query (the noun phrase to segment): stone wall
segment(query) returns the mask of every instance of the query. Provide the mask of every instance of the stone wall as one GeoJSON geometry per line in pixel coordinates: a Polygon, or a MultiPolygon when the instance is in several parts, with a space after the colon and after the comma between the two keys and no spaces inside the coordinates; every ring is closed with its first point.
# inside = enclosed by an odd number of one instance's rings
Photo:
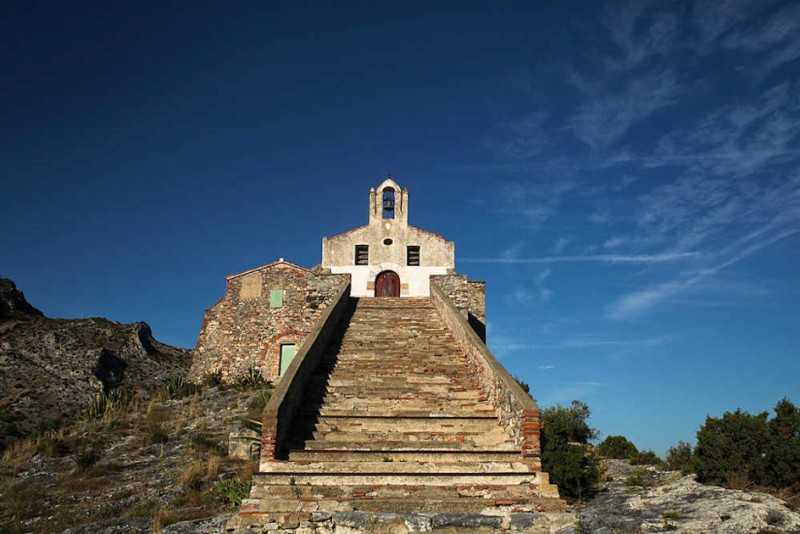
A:
{"type": "Polygon", "coordinates": [[[261,471],[268,470],[269,463],[286,459],[285,442],[288,429],[303,400],[303,395],[328,345],[349,305],[350,287],[349,282],[340,286],[307,337],[307,341],[297,355],[291,366],[287,370],[283,380],[278,384],[264,410],[262,418],[262,429],[260,467],[261,471]]]}
{"type": "Polygon", "coordinates": [[[481,340],[485,343],[486,335],[485,281],[469,281],[465,275],[440,275],[431,277],[431,282],[437,285],[466,319],[481,340]]]}
{"type": "Polygon", "coordinates": [[[523,391],[521,387],[497,360],[471,327],[463,315],[439,286],[438,280],[431,283],[431,301],[440,316],[464,350],[473,372],[496,410],[501,423],[522,449],[523,456],[531,469],[541,472],[540,421],[540,411],[534,400],[523,391]]]}
{"type": "Polygon", "coordinates": [[[189,377],[196,381],[209,372],[221,372],[224,381],[230,381],[253,366],[267,379],[277,381],[279,377],[281,343],[295,343],[298,352],[315,323],[348,278],[344,275],[320,274],[282,260],[247,272],[227,277],[227,288],[223,298],[206,311],[195,351],[195,360],[189,377]],[[274,291],[281,292],[282,302],[278,308],[271,305],[271,294],[275,301],[274,291]]]}

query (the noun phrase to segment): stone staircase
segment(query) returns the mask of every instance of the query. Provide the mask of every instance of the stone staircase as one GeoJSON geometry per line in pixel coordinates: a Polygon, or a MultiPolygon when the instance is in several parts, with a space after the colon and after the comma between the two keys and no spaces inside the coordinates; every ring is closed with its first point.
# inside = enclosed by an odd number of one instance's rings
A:
{"type": "Polygon", "coordinates": [[[546,473],[530,471],[518,446],[500,424],[496,413],[471,371],[462,350],[427,298],[352,298],[350,313],[346,313],[305,393],[304,401],[288,431],[288,461],[261,462],[250,497],[241,507],[240,518],[268,516],[279,524],[310,517],[310,513],[353,511],[428,514],[503,514],[564,509],[555,487],[549,484],[546,473]]]}

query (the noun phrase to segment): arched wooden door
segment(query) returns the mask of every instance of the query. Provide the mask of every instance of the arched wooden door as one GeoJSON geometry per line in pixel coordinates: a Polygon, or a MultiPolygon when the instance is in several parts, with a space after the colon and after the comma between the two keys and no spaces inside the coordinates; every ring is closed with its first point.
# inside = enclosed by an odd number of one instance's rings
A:
{"type": "Polygon", "coordinates": [[[375,286],[375,297],[400,297],[400,279],[397,273],[393,271],[383,271],[376,277],[375,286]]]}

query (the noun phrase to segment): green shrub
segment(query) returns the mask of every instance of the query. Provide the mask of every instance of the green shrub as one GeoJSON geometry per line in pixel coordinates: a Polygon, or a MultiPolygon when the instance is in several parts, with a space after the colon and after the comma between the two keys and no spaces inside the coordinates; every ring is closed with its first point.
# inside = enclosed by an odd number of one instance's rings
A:
{"type": "Polygon", "coordinates": [[[94,466],[102,457],[102,448],[96,444],[88,446],[81,449],[76,456],[75,461],[77,466],[81,471],[85,471],[94,466]]]}
{"type": "Polygon", "coordinates": [[[597,460],[587,444],[595,435],[596,431],[588,425],[587,420],[590,414],[589,408],[585,403],[575,400],[569,408],[558,405],[544,410],[541,422],[542,430],[541,437],[543,470],[550,474],[551,479],[558,487],[563,497],[582,499],[587,491],[600,480],[600,473],[597,460]]]}
{"type": "Polygon", "coordinates": [[[636,446],[626,438],[623,436],[608,436],[604,441],[599,444],[597,451],[600,456],[605,458],[620,459],[627,459],[638,453],[636,446]]]}
{"type": "Polygon", "coordinates": [[[162,387],[162,394],[165,399],[180,399],[192,395],[200,390],[199,386],[187,380],[181,376],[177,375],[169,378],[165,381],[162,387]]]}
{"type": "Polygon", "coordinates": [[[250,366],[245,373],[236,377],[234,384],[238,389],[243,390],[267,388],[271,387],[271,383],[263,377],[260,371],[253,366],[250,366]]]}
{"type": "Polygon", "coordinates": [[[518,383],[525,393],[529,396],[531,396],[530,393],[530,388],[529,384],[528,384],[518,377],[516,376],[512,376],[513,379],[518,383]]]}
{"type": "Polygon", "coordinates": [[[99,393],[89,400],[89,404],[83,413],[84,417],[88,419],[98,419],[108,414],[114,413],[122,410],[130,405],[132,400],[129,394],[120,389],[113,389],[106,393],[99,393]]]}
{"type": "Polygon", "coordinates": [[[764,481],[765,463],[769,434],[767,423],[767,411],[755,416],[737,409],[734,413],[726,412],[721,419],[709,417],[698,432],[693,464],[700,482],[721,485],[727,485],[733,474],[737,480],[736,485],[743,485],[742,479],[756,484],[764,481]]]}
{"type": "Polygon", "coordinates": [[[202,384],[208,387],[219,387],[222,383],[222,371],[220,370],[207,373],[203,376],[202,384]]]}
{"type": "Polygon", "coordinates": [[[652,451],[648,450],[635,453],[630,457],[630,461],[631,465],[652,465],[659,466],[663,465],[662,459],[652,451]]]}
{"type": "Polygon", "coordinates": [[[209,492],[215,500],[227,505],[240,506],[243,499],[249,496],[251,485],[251,481],[243,481],[238,477],[216,481],[209,490],[209,492]]]}
{"type": "Polygon", "coordinates": [[[693,454],[691,445],[680,440],[677,445],[669,448],[666,455],[666,463],[670,470],[679,470],[685,475],[693,472],[693,454]]]}
{"type": "Polygon", "coordinates": [[[800,492],[800,410],[784,397],[775,407],[776,416],[768,422],[769,440],[766,457],[765,482],[770,485],[780,488],[789,488],[796,492],[800,492]]]}
{"type": "Polygon", "coordinates": [[[209,452],[210,453],[217,456],[224,456],[228,453],[225,447],[208,435],[201,433],[192,436],[191,441],[193,449],[197,453],[209,452]]]}

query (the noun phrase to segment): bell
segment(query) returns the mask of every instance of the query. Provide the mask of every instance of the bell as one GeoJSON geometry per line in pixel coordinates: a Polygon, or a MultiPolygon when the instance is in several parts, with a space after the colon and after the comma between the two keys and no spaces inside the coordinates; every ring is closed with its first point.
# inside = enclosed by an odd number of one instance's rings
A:
{"type": "Polygon", "coordinates": [[[395,199],[390,196],[385,196],[383,202],[383,206],[384,210],[389,211],[393,211],[394,209],[394,200],[395,199]]]}

